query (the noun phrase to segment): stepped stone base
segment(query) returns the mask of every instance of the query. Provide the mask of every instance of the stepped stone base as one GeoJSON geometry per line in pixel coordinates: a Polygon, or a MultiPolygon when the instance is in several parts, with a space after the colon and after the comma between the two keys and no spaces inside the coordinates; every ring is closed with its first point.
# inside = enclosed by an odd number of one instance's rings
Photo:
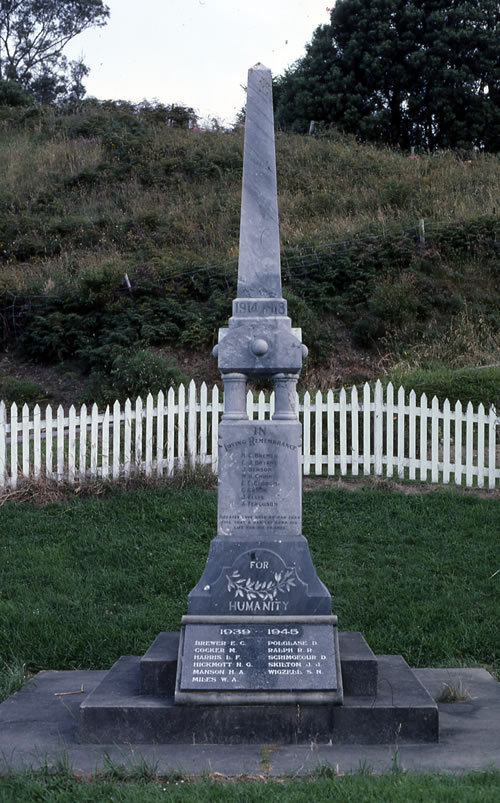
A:
{"type": "Polygon", "coordinates": [[[176,705],[173,698],[177,655],[178,633],[161,633],[144,657],[121,657],[80,706],[79,739],[84,743],[256,744],[263,743],[302,744],[312,742],[331,744],[393,744],[438,742],[439,736],[437,705],[401,656],[375,656],[359,633],[339,633],[339,643],[344,689],[343,705],[286,704],[260,705],[176,705]]]}

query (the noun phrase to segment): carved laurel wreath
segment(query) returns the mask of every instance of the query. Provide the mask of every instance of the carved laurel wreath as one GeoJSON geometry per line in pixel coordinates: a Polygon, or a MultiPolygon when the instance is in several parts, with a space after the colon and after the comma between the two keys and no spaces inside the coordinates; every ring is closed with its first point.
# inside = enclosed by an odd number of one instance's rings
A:
{"type": "Polygon", "coordinates": [[[295,568],[288,569],[283,573],[275,573],[273,580],[266,581],[262,582],[248,578],[241,577],[238,570],[233,571],[231,576],[225,575],[228,582],[227,591],[234,591],[235,598],[240,597],[249,600],[257,599],[266,600],[272,600],[276,598],[279,593],[288,593],[292,588],[296,586],[296,573],[295,568]]]}

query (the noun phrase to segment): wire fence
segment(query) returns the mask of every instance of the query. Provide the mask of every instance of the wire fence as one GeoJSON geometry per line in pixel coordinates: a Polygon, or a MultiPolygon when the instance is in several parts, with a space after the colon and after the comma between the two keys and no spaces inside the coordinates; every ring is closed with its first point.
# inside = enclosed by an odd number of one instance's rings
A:
{"type": "MultiPolygon", "coordinates": [[[[421,218],[414,226],[404,227],[398,232],[365,235],[350,239],[299,247],[289,251],[283,249],[281,256],[281,266],[283,283],[293,282],[296,278],[306,278],[308,273],[314,268],[320,268],[327,258],[332,266],[343,267],[352,250],[375,245],[384,241],[395,242],[403,239],[416,249],[430,245],[440,233],[457,228],[463,224],[459,222],[449,223],[426,222],[421,218]]],[[[0,345],[13,341],[17,342],[27,321],[37,314],[42,314],[52,302],[60,300],[57,295],[18,295],[9,290],[5,290],[0,295],[0,345]]],[[[168,275],[148,282],[148,286],[161,289],[176,279],[191,277],[204,276],[209,284],[222,281],[229,290],[236,286],[237,270],[237,259],[224,262],[169,270],[168,275]]],[[[125,273],[122,284],[116,290],[125,294],[133,291],[133,285],[125,273]]]]}

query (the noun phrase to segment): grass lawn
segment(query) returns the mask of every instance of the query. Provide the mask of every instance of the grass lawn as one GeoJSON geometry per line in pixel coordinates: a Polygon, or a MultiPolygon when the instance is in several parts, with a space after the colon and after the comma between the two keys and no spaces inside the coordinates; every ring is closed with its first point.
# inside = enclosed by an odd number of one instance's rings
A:
{"type": "MultiPolygon", "coordinates": [[[[138,486],[84,499],[76,497],[38,507],[32,504],[7,502],[0,511],[0,695],[5,696],[15,688],[25,670],[33,672],[43,669],[107,668],[123,654],[142,654],[161,630],[178,629],[188,593],[199,579],[216,526],[216,492],[193,486],[183,490],[138,486]]],[[[450,490],[408,495],[379,488],[367,488],[355,492],[342,489],[313,490],[304,494],[303,526],[318,573],[332,594],[333,606],[342,630],[360,630],[376,653],[401,653],[412,666],[481,665],[500,676],[499,644],[500,560],[499,552],[500,502],[450,490]]],[[[196,785],[169,782],[164,792],[159,784],[150,784],[135,792],[132,780],[122,786],[113,778],[113,800],[156,799],[238,800],[283,799],[291,800],[326,799],[341,789],[343,800],[495,800],[500,793],[500,775],[483,773],[464,778],[395,776],[381,778],[356,776],[339,779],[321,776],[313,780],[285,783],[215,785],[208,780],[196,785]]],[[[106,780],[83,785],[62,776],[58,778],[4,778],[0,783],[0,800],[106,800],[106,780]],[[40,796],[31,798],[15,788],[24,782],[30,789],[41,784],[40,796]]]]}
{"type": "Polygon", "coordinates": [[[375,776],[366,771],[354,775],[336,776],[327,770],[302,779],[215,781],[210,779],[194,782],[178,777],[122,781],[112,772],[82,784],[63,771],[54,776],[44,773],[6,776],[0,779],[0,801],[55,801],[59,803],[76,803],[92,801],[112,801],[116,803],[153,803],[157,801],[182,801],[242,803],[249,801],[282,801],[286,803],[312,803],[335,800],[356,803],[384,802],[399,803],[429,803],[434,801],[452,803],[497,803],[500,789],[500,772],[471,773],[463,776],[406,774],[398,771],[382,776],[375,776]]]}
{"type": "MultiPolygon", "coordinates": [[[[143,486],[84,499],[73,498],[42,506],[7,503],[0,510],[0,657],[9,667],[23,662],[31,672],[42,669],[107,668],[122,654],[142,654],[161,630],[178,630],[188,594],[199,578],[216,528],[216,493],[195,486],[181,491],[143,486]]],[[[329,588],[342,630],[361,630],[376,653],[402,653],[411,666],[481,665],[500,671],[498,610],[500,601],[499,546],[500,502],[450,491],[407,495],[375,488],[357,491],[339,490],[315,490],[304,494],[303,526],[319,576],[329,588]]]]}

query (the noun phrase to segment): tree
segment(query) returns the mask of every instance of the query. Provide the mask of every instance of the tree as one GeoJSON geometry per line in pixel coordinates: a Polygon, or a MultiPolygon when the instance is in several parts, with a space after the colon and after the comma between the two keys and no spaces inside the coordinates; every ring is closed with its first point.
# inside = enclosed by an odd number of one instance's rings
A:
{"type": "Polygon", "coordinates": [[[498,32],[499,10],[496,0],[446,0],[339,0],[331,13],[330,24],[319,26],[306,50],[306,55],[288,70],[276,83],[276,119],[280,126],[306,132],[311,120],[334,125],[363,139],[379,140],[407,148],[411,144],[427,146],[468,147],[476,145],[495,151],[499,146],[500,106],[500,71],[498,59],[498,32]]]}
{"type": "Polygon", "coordinates": [[[109,8],[100,0],[0,0],[0,79],[14,81],[26,90],[31,90],[38,100],[51,102],[67,88],[67,81],[79,84],[78,93],[81,94],[81,79],[88,70],[77,69],[80,62],[71,62],[69,66],[62,51],[69,41],[89,27],[105,25],[109,15],[109,8]]]}

